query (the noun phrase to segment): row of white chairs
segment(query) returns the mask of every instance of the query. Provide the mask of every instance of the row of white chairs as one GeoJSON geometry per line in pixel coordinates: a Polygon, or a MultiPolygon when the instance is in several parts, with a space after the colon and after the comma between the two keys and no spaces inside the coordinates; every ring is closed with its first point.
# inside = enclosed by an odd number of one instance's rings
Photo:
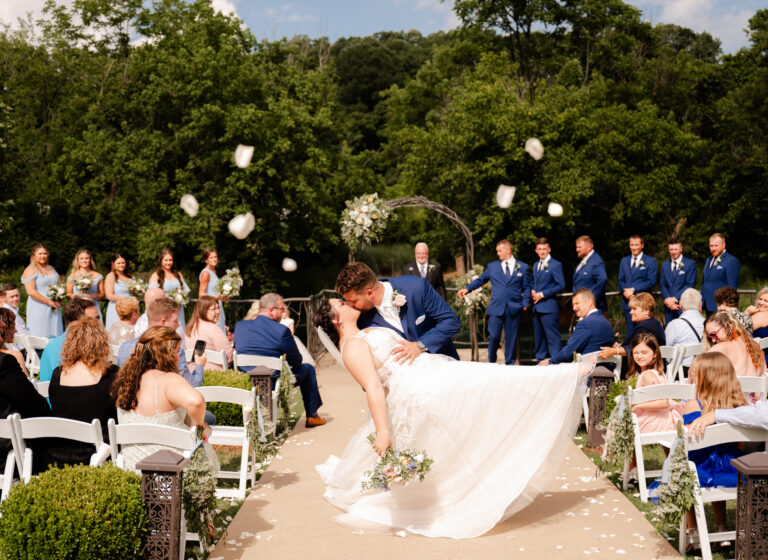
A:
{"type": "Polygon", "coordinates": [[[24,349],[26,354],[25,365],[30,375],[33,377],[39,376],[40,366],[40,357],[37,352],[38,350],[42,351],[52,339],[25,334],[16,333],[14,337],[14,343],[18,347],[24,349]]]}

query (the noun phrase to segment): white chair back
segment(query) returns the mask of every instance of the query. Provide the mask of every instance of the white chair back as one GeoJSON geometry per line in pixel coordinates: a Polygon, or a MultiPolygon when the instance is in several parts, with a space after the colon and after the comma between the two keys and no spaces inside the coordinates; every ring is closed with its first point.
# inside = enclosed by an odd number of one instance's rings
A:
{"type": "Polygon", "coordinates": [[[316,327],[319,338],[327,352],[330,354],[339,365],[346,369],[346,366],[344,365],[342,356],[340,351],[333,343],[330,338],[320,327],[316,327]]]}
{"type": "Polygon", "coordinates": [[[233,353],[233,361],[235,370],[238,371],[242,367],[249,367],[264,366],[279,372],[282,368],[282,360],[278,357],[247,354],[242,354],[235,351],[233,353]]]}
{"type": "Polygon", "coordinates": [[[762,350],[764,350],[768,349],[768,337],[763,337],[757,341],[759,346],[762,350]]]}
{"type": "Polygon", "coordinates": [[[695,386],[690,384],[671,383],[663,384],[653,385],[636,389],[629,388],[628,393],[629,401],[631,405],[640,404],[661,399],[686,400],[690,400],[695,398],[695,386]]]}
{"type": "Polygon", "coordinates": [[[660,352],[663,359],[667,360],[666,372],[667,382],[670,383],[674,383],[680,370],[680,366],[682,362],[683,346],[660,346],[660,352]]]}
{"type": "Polygon", "coordinates": [[[14,419],[19,417],[18,413],[14,413],[5,419],[0,419],[0,438],[7,439],[11,441],[11,449],[8,450],[6,461],[0,483],[2,489],[0,495],[0,502],[4,501],[7,497],[14,483],[14,478],[15,468],[18,467],[18,471],[22,473],[22,452],[20,449],[17,436],[14,425],[14,419]]]}
{"type": "Polygon", "coordinates": [[[33,383],[38,393],[45,398],[49,398],[49,389],[50,381],[43,382],[35,380],[33,383]]]}
{"type": "Polygon", "coordinates": [[[108,427],[110,452],[113,463],[121,469],[125,469],[124,461],[119,449],[120,445],[140,444],[157,445],[162,445],[181,449],[184,457],[190,457],[200,443],[196,436],[196,428],[192,427],[187,429],[155,424],[143,423],[116,424],[113,418],[108,420],[108,427]]]}
{"type": "Polygon", "coordinates": [[[29,335],[24,335],[23,340],[25,345],[25,349],[27,354],[25,362],[27,369],[31,376],[39,375],[40,367],[40,356],[38,355],[37,350],[44,350],[51,339],[29,335]]]}
{"type": "Polygon", "coordinates": [[[206,356],[207,363],[214,364],[219,366],[223,369],[228,369],[229,365],[228,361],[226,357],[226,352],[223,350],[218,351],[216,350],[206,350],[205,354],[206,356]]]}
{"type": "Polygon", "coordinates": [[[738,379],[743,392],[748,393],[756,393],[760,395],[760,400],[766,400],[768,393],[768,377],[764,376],[739,376],[738,379]]]}

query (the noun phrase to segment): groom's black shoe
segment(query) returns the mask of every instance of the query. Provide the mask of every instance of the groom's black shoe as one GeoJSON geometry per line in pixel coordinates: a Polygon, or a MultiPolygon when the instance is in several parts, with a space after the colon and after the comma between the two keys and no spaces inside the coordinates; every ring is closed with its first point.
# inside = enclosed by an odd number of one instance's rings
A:
{"type": "Polygon", "coordinates": [[[318,416],[308,417],[305,424],[305,427],[310,428],[320,426],[326,424],[326,420],[318,416]]]}

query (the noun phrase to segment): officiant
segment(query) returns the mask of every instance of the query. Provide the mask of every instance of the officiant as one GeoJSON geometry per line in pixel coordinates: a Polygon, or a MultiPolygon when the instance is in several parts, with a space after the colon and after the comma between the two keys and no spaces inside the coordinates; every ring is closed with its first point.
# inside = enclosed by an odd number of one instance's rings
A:
{"type": "Polygon", "coordinates": [[[441,265],[437,262],[429,259],[429,249],[427,243],[423,242],[418,242],[415,247],[415,261],[406,264],[402,269],[402,275],[418,276],[426,280],[444,300],[447,300],[446,290],[441,265]]]}

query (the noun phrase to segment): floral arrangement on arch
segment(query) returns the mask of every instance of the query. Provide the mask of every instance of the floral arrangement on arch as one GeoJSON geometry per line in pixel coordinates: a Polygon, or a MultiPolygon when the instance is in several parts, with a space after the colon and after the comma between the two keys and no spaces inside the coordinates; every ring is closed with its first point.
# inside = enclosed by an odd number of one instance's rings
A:
{"type": "Polygon", "coordinates": [[[381,234],[386,228],[389,211],[386,201],[380,199],[377,193],[360,196],[346,203],[346,208],[342,213],[340,221],[342,237],[346,244],[353,250],[364,243],[369,244],[380,239],[381,234]]]}
{"type": "MultiPolygon", "coordinates": [[[[491,293],[491,284],[487,282],[484,286],[468,293],[462,298],[456,298],[456,308],[466,314],[477,311],[482,311],[486,309],[490,301],[491,293]]],[[[476,264],[472,270],[463,275],[452,280],[451,285],[459,290],[463,289],[483,273],[484,269],[482,265],[476,264]]]]}

